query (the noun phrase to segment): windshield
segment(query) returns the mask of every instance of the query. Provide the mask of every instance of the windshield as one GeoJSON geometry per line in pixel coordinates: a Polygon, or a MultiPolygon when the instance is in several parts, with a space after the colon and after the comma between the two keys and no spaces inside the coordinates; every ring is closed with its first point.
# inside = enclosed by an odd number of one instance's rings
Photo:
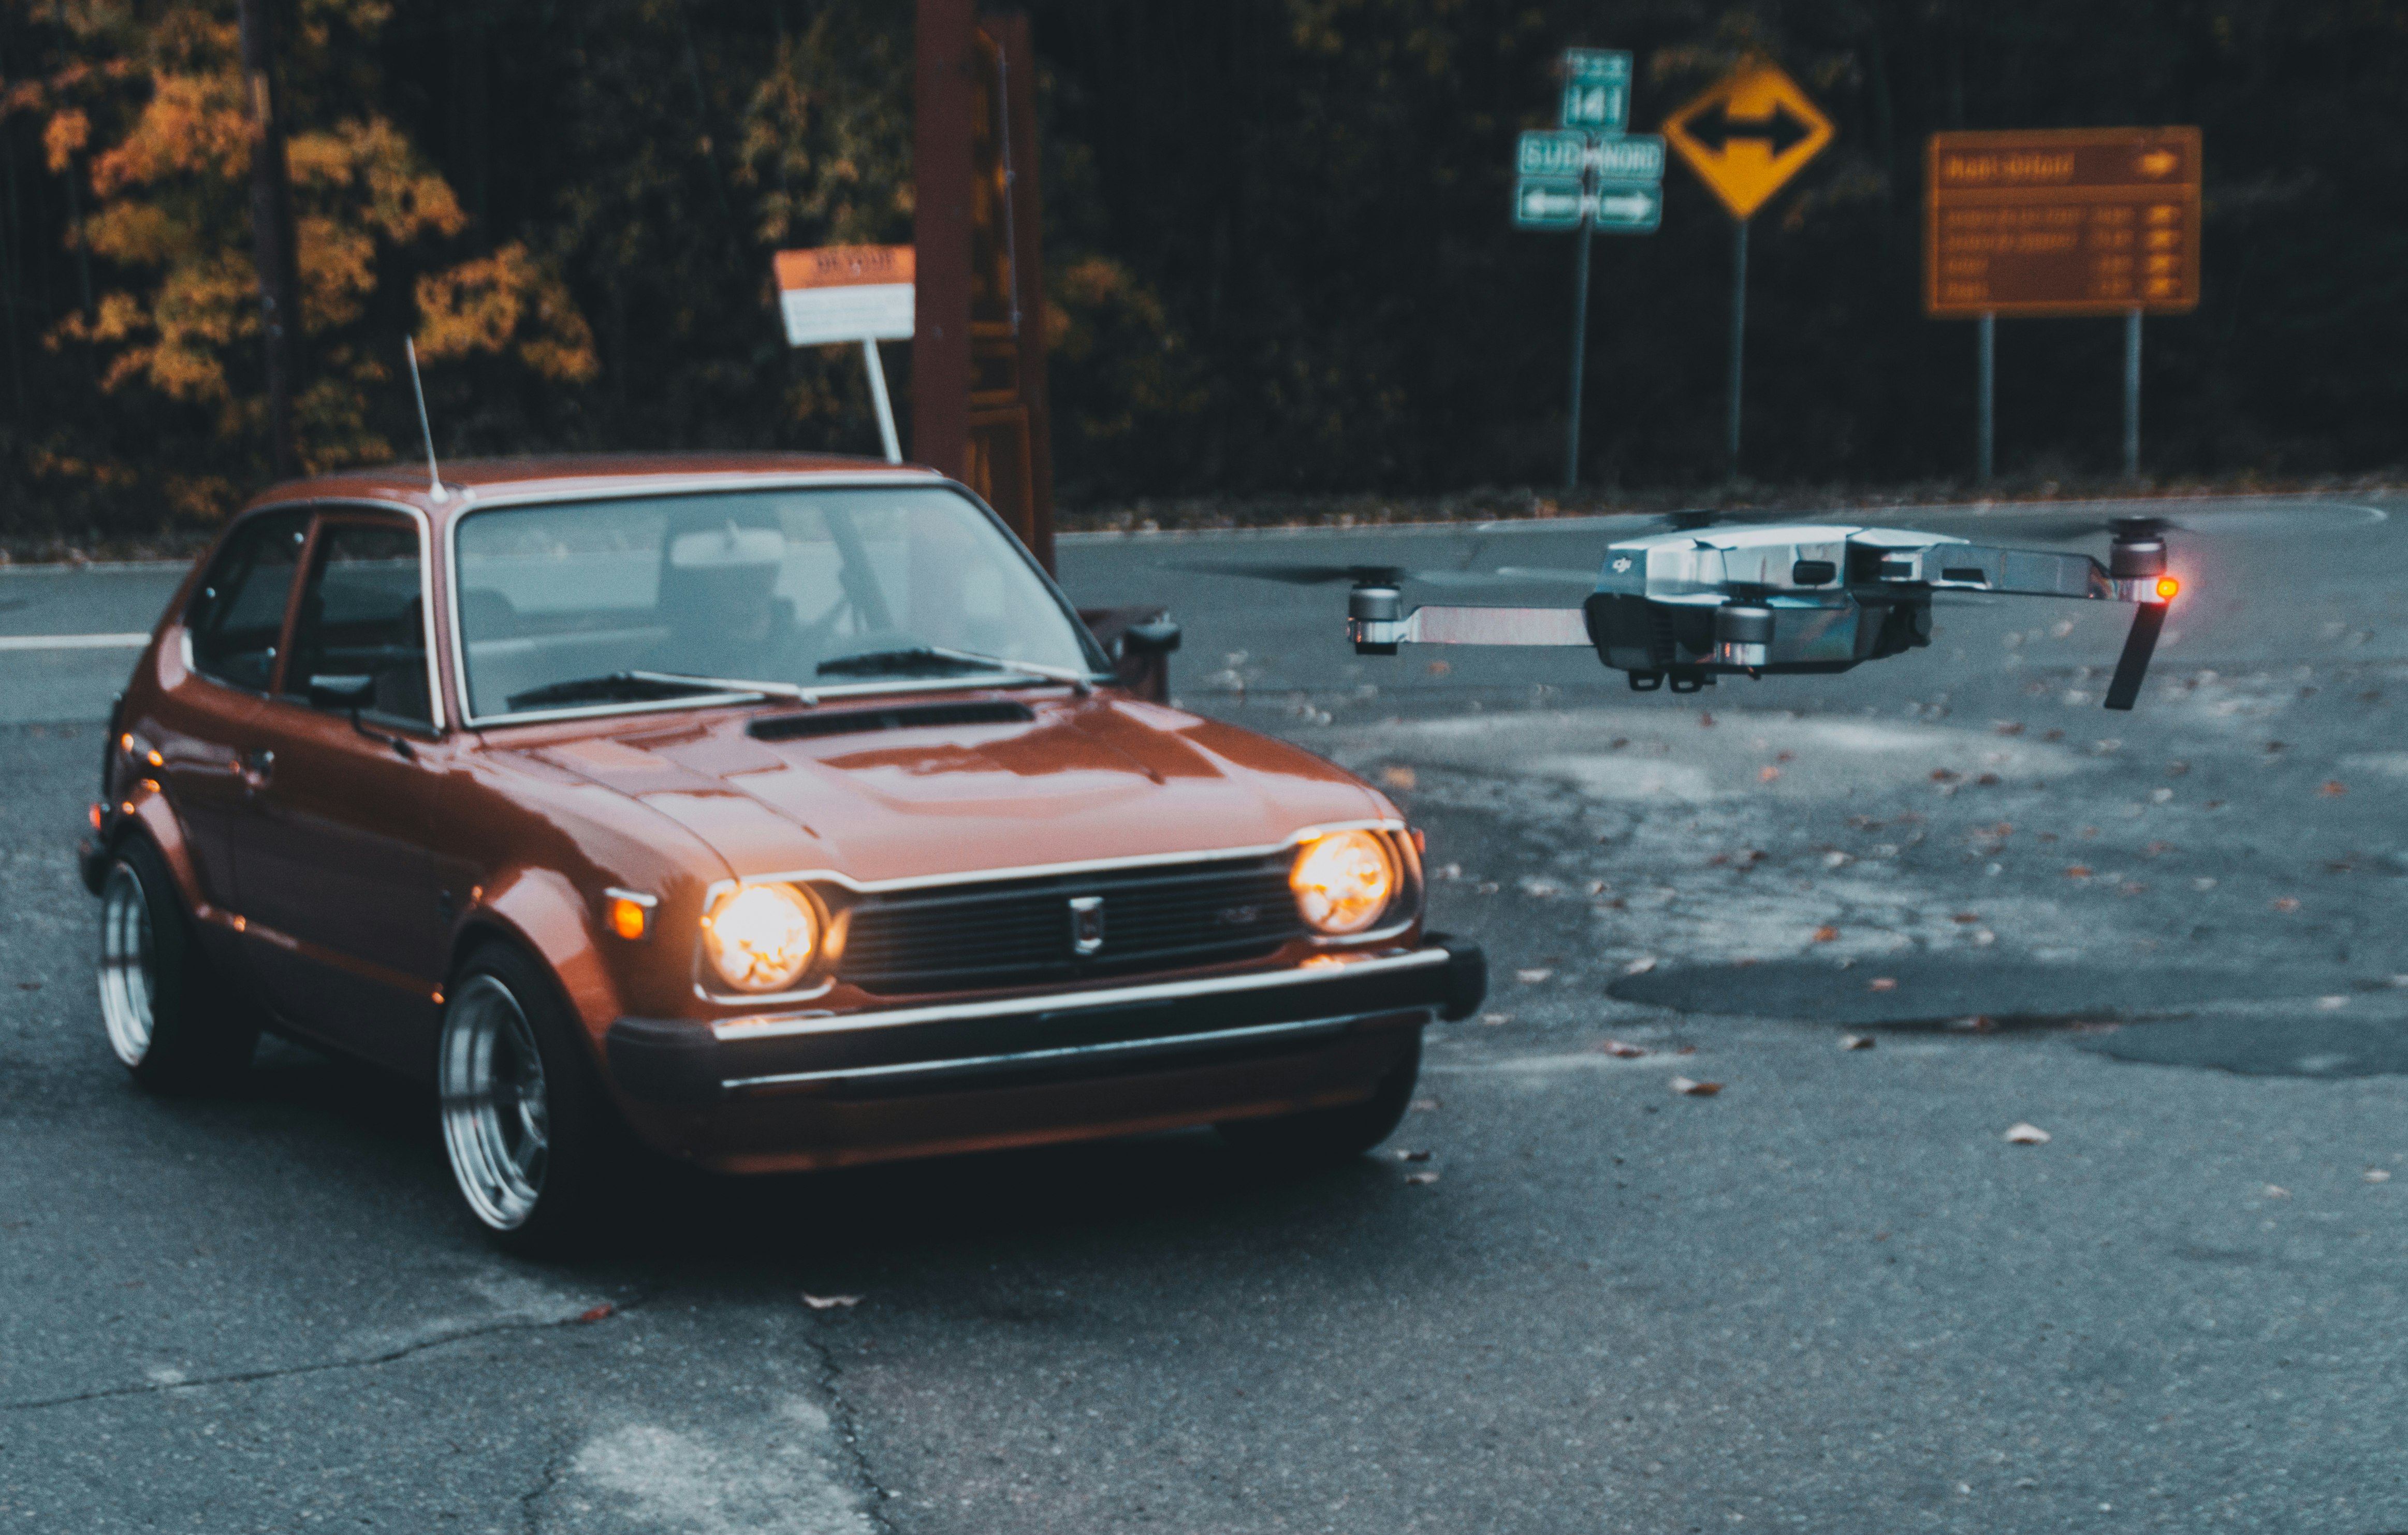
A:
{"type": "Polygon", "coordinates": [[[458,610],[470,711],[480,717],[574,706],[656,701],[680,691],[661,679],[743,680],[818,690],[911,678],[977,677],[982,657],[1086,675],[1095,664],[1074,619],[1019,545],[972,502],[943,487],[769,490],[499,508],[466,515],[456,529],[458,610]]]}

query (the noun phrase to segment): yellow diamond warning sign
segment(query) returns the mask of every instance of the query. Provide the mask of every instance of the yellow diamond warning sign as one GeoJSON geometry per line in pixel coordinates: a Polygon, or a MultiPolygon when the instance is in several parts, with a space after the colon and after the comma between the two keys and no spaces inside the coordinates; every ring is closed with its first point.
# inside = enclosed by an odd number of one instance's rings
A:
{"type": "Polygon", "coordinates": [[[1736,218],[1745,220],[1828,145],[1835,134],[1832,123],[1786,74],[1772,65],[1758,62],[1745,65],[1668,118],[1661,130],[1671,147],[1736,218]]]}

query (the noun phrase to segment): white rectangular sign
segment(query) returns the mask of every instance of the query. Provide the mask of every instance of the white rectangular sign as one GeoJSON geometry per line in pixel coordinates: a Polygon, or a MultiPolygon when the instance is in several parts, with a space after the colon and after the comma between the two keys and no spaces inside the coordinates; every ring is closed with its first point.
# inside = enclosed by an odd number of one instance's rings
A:
{"type": "Polygon", "coordinates": [[[790,345],[798,346],[860,341],[910,339],[914,331],[914,248],[855,246],[777,252],[776,262],[782,315],[790,345]]]}

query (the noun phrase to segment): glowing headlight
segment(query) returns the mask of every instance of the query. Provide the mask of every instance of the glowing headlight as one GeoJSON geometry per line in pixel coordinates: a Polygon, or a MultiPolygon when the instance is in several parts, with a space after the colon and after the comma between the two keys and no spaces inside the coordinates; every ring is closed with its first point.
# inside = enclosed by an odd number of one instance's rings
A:
{"type": "Polygon", "coordinates": [[[1324,935],[1341,936],[1363,931],[1375,924],[1386,909],[1398,884],[1396,863],[1383,839],[1369,831],[1350,830],[1321,837],[1304,844],[1298,851],[1288,880],[1303,917],[1312,927],[1324,935]]]}
{"type": "Polygon", "coordinates": [[[810,900],[794,887],[783,884],[739,885],[719,897],[703,921],[704,948],[718,976],[732,987],[748,992],[773,992],[792,986],[808,968],[818,943],[818,920],[810,900]]]}

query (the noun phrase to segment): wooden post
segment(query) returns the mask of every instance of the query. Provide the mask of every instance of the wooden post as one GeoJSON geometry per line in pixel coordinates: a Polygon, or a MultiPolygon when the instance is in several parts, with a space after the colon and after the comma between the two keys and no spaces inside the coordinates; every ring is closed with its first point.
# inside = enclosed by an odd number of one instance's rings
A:
{"type": "Polygon", "coordinates": [[[969,427],[973,79],[976,28],[973,0],[917,0],[914,141],[916,295],[910,394],[912,458],[956,479],[967,474],[969,427]]]}
{"type": "Polygon", "coordinates": [[[294,477],[300,469],[294,417],[301,323],[288,158],[276,81],[268,0],[239,0],[239,45],[244,83],[251,115],[251,212],[262,314],[274,471],[280,479],[294,477]]]}

